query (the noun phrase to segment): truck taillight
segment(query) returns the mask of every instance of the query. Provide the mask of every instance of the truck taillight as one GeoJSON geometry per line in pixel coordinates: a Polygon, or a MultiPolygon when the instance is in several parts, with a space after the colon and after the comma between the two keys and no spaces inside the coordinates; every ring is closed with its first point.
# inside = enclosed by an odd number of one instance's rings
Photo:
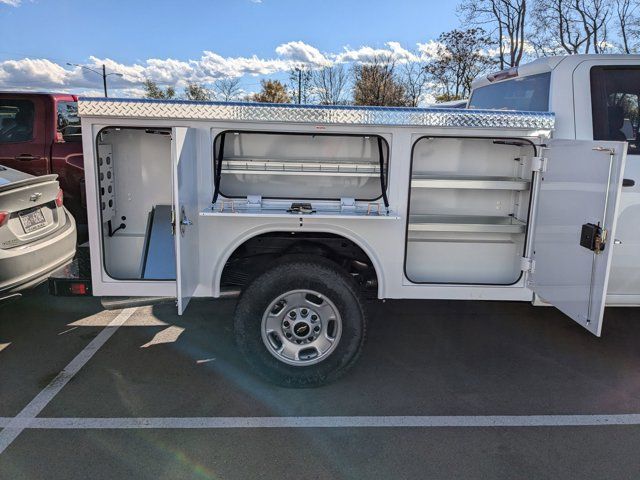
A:
{"type": "Polygon", "coordinates": [[[59,189],[55,201],[57,207],[62,207],[63,205],[63,197],[64,197],[62,189],[59,189]]]}
{"type": "Polygon", "coordinates": [[[4,211],[0,211],[0,226],[2,226],[5,224],[9,217],[9,212],[4,211]]]}

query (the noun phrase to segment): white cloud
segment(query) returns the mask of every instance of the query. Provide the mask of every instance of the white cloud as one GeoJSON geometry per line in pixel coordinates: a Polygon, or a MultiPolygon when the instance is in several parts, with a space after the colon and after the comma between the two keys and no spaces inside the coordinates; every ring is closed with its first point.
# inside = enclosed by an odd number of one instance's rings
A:
{"type": "MultiPolygon", "coordinates": [[[[301,41],[293,41],[278,45],[272,58],[248,57],[225,57],[212,51],[204,51],[200,58],[187,60],[151,58],[142,62],[122,63],[110,58],[89,57],[85,66],[100,73],[103,63],[109,73],[117,73],[122,76],[110,76],[108,81],[110,90],[126,96],[139,96],[144,79],[150,79],[164,86],[174,86],[180,91],[189,81],[209,85],[221,78],[276,75],[288,72],[292,68],[302,63],[314,68],[337,63],[369,63],[378,55],[389,55],[400,63],[415,61],[421,58],[428,58],[430,53],[435,51],[434,42],[417,44],[415,52],[407,49],[398,42],[387,42],[382,49],[365,46],[355,49],[347,47],[336,53],[324,53],[315,47],[301,41]]],[[[46,59],[24,58],[0,61],[0,89],[15,89],[100,92],[102,81],[100,75],[78,66],[64,66],[46,59]]]]}
{"type": "Polygon", "coordinates": [[[368,46],[363,46],[355,50],[348,47],[344,47],[344,51],[334,56],[335,61],[339,63],[370,63],[379,57],[391,57],[397,62],[401,63],[418,60],[418,57],[412,52],[406,49],[398,42],[390,41],[385,44],[386,48],[375,48],[368,46]]]}
{"type": "Polygon", "coordinates": [[[0,4],[3,4],[14,7],[18,7],[21,3],[22,0],[0,0],[0,4]]]}
{"type": "Polygon", "coordinates": [[[276,53],[286,59],[315,66],[325,66],[332,62],[316,48],[301,41],[293,41],[281,45],[276,48],[276,53]]]}

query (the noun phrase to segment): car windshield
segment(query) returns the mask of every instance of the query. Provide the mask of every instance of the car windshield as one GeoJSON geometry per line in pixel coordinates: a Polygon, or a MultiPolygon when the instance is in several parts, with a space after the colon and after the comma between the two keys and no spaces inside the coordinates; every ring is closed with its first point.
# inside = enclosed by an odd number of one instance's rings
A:
{"type": "Polygon", "coordinates": [[[473,91],[468,108],[531,111],[548,111],[549,104],[550,73],[543,73],[504,81],[477,88],[473,91]]]}

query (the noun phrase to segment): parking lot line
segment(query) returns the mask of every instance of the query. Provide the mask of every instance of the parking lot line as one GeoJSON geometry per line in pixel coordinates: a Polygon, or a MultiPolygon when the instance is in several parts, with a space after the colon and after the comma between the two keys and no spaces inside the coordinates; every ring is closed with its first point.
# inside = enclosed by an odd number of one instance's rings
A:
{"type": "Polygon", "coordinates": [[[73,377],[93,356],[131,315],[135,312],[136,308],[127,308],[118,314],[84,349],[25,407],[13,418],[8,422],[0,433],[0,455],[13,441],[62,389],[73,377]]]}
{"type": "Polygon", "coordinates": [[[183,417],[151,418],[32,418],[0,419],[11,423],[16,429],[74,429],[81,430],[104,429],[253,429],[276,428],[439,428],[447,427],[452,428],[547,427],[600,426],[640,425],[640,414],[613,414],[609,415],[534,415],[456,416],[317,416],[295,417],[183,417]]]}

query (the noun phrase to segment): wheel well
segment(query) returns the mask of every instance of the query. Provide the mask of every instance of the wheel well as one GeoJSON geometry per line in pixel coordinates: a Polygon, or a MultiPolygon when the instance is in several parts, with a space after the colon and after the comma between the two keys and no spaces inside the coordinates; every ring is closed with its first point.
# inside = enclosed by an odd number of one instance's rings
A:
{"type": "Polygon", "coordinates": [[[377,291],[378,280],[375,268],[372,261],[363,249],[351,240],[336,234],[317,232],[272,232],[255,236],[238,246],[226,262],[221,278],[221,287],[244,287],[254,278],[262,273],[285,256],[292,255],[306,255],[319,256],[330,260],[338,265],[351,275],[364,290],[375,295],[377,291]]]}

